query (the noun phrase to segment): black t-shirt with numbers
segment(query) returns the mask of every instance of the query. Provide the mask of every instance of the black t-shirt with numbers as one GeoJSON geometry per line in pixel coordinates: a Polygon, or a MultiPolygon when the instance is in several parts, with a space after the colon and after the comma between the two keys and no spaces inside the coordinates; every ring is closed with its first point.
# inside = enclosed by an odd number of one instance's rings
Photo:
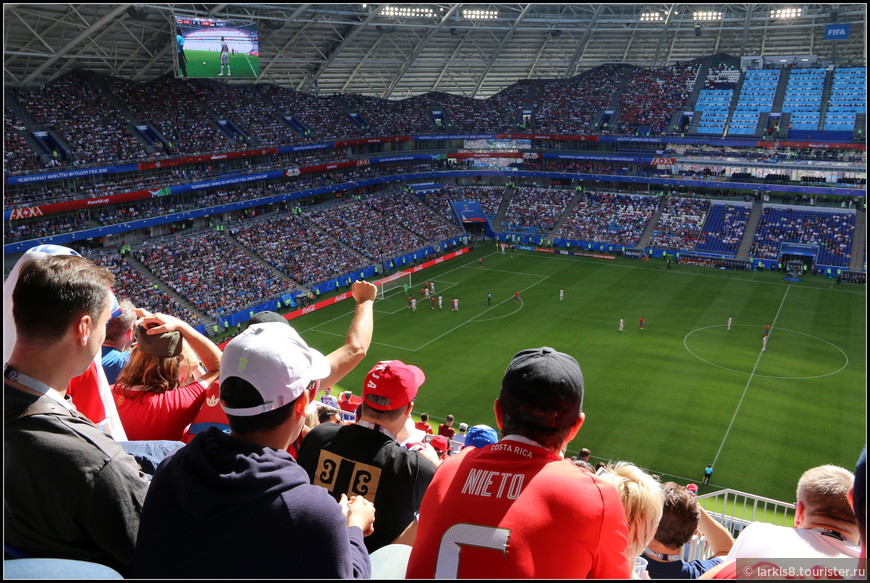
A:
{"type": "Polygon", "coordinates": [[[337,501],[343,492],[349,497],[362,496],[374,504],[376,512],[373,534],[364,539],[370,553],[394,541],[415,518],[421,504],[423,496],[435,472],[435,465],[416,452],[408,451],[389,436],[377,430],[359,425],[322,424],[313,428],[305,437],[300,448],[297,461],[307,472],[313,484],[325,487],[337,501]]]}

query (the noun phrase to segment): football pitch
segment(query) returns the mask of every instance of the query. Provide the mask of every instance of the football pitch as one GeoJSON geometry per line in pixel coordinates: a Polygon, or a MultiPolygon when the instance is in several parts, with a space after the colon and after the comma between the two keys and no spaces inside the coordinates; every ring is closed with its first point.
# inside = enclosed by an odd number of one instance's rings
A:
{"type": "MultiPolygon", "coordinates": [[[[216,51],[187,50],[185,53],[187,76],[193,78],[208,78],[217,77],[221,72],[220,53],[216,51]]],[[[228,59],[231,70],[232,77],[243,78],[257,78],[259,74],[259,56],[242,53],[230,53],[228,59]]]]}
{"type": "MultiPolygon", "coordinates": [[[[519,251],[497,254],[491,244],[480,245],[475,251],[412,275],[412,292],[419,302],[413,313],[400,289],[375,304],[375,334],[368,356],[340,385],[360,395],[364,374],[379,360],[397,359],[421,367],[428,376],[416,399],[415,413],[428,412],[435,425],[450,413],[460,422],[495,426],[493,406],[505,368],[517,350],[548,345],[576,357],[584,373],[586,422],[568,449],[568,456],[587,446],[593,453],[593,461],[628,460],[667,480],[700,483],[705,465],[715,464],[710,486],[701,486],[700,494],[725,487],[792,503],[799,474],[811,467],[832,462],[852,470],[866,438],[866,288],[813,276],[794,283],[785,282],[781,273],[722,271],[673,264],[668,270],[662,260],[605,260],[519,251]],[[418,292],[426,280],[434,280],[444,308],[432,310],[418,292]],[[772,326],[765,351],[761,352],[764,327],[772,326]],[[460,298],[459,312],[450,311],[450,298],[460,298]],[[620,317],[625,318],[624,332],[617,331],[620,317]],[[639,330],[639,317],[645,317],[645,330],[639,330]]],[[[340,347],[350,321],[350,300],[290,321],[311,345],[326,353],[340,347]]]]}

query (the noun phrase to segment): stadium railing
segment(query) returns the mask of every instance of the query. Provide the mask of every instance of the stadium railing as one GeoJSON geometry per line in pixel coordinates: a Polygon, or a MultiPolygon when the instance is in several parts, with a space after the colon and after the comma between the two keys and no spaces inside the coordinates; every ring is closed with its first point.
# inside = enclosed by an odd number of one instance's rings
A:
{"type": "MultiPolygon", "coordinates": [[[[752,522],[763,522],[781,526],[792,527],[795,504],[783,502],[731,489],[724,489],[696,497],[710,515],[728,529],[736,539],[742,529],[752,522]]],[[[709,558],[710,548],[704,536],[696,536],[683,547],[683,560],[690,561],[709,558]]]]}

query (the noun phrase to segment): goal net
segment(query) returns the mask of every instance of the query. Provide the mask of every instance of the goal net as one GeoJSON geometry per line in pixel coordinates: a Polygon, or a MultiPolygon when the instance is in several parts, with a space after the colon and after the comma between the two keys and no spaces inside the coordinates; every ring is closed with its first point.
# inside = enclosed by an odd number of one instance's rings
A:
{"type": "Polygon", "coordinates": [[[382,300],[389,296],[399,293],[408,294],[412,288],[412,282],[411,273],[398,273],[382,279],[377,282],[378,288],[378,299],[382,300]]]}

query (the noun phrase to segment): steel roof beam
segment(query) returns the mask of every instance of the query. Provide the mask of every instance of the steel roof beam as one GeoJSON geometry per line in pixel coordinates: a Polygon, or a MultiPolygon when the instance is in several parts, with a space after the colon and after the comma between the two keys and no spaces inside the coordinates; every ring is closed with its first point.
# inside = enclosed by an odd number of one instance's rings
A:
{"type": "Polygon", "coordinates": [[[51,57],[33,71],[25,80],[25,84],[32,83],[46,69],[51,66],[59,59],[84,40],[98,32],[118,17],[126,12],[128,5],[124,4],[115,8],[94,23],[59,50],[51,57]]]}
{"type": "Polygon", "coordinates": [[[410,57],[406,59],[399,71],[394,77],[387,89],[382,97],[385,99],[389,99],[398,84],[422,52],[430,42],[433,37],[453,15],[460,5],[455,4],[444,15],[428,32],[424,37],[415,47],[410,57]]]}
{"type": "Polygon", "coordinates": [[[593,15],[590,20],[568,64],[563,78],[567,79],[573,76],[579,60],[584,52],[587,45],[592,36],[593,30],[605,7],[605,4],[598,4],[593,15]]]}
{"type": "Polygon", "coordinates": [[[319,78],[323,73],[336,58],[340,52],[352,42],[378,14],[376,10],[372,10],[362,22],[358,22],[352,25],[353,28],[350,33],[336,45],[333,47],[331,52],[326,60],[318,65],[317,70],[306,80],[310,87],[316,85],[319,78]]]}
{"type": "Polygon", "coordinates": [[[512,26],[503,37],[501,41],[489,60],[471,96],[472,98],[476,97],[484,81],[496,60],[498,59],[503,48],[527,13],[533,4],[526,4],[523,8],[521,12],[514,21],[512,26]]]}

